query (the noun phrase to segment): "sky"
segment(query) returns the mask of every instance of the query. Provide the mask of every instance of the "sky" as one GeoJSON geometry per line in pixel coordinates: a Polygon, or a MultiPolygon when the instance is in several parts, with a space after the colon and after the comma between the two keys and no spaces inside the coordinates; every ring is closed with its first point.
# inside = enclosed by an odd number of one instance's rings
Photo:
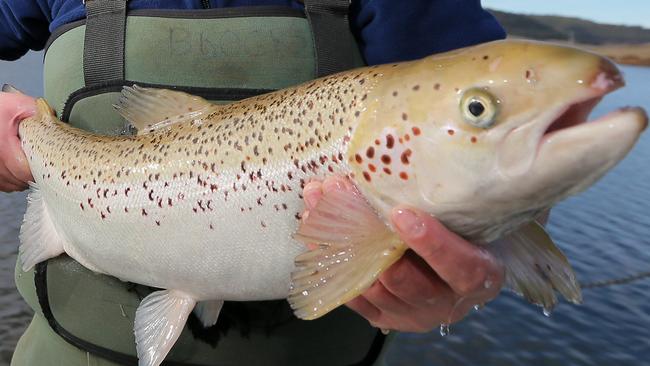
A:
{"type": "Polygon", "coordinates": [[[639,25],[646,28],[650,28],[650,0],[482,0],[482,4],[486,8],[501,10],[519,13],[549,15],[558,15],[582,18],[608,24],[639,25]]]}

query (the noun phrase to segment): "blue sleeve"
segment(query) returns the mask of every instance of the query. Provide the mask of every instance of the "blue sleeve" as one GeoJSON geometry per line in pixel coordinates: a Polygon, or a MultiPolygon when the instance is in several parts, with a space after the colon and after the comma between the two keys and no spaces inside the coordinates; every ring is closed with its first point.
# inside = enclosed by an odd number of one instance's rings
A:
{"type": "Polygon", "coordinates": [[[385,0],[361,0],[351,2],[351,27],[356,36],[367,63],[371,65],[416,59],[432,54],[499,39],[505,38],[505,32],[493,16],[482,8],[479,0],[411,0],[407,1],[385,0]]]}
{"type": "Polygon", "coordinates": [[[7,60],[14,60],[19,58],[23,55],[30,49],[38,50],[43,48],[49,35],[49,8],[47,1],[21,0],[2,0],[0,3],[0,59],[7,60]]]}

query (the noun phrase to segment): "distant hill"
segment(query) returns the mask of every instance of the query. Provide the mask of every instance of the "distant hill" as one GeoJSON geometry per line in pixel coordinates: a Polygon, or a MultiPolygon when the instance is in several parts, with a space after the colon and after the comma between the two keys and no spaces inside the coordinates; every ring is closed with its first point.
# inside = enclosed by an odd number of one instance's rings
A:
{"type": "Polygon", "coordinates": [[[547,16],[516,14],[493,10],[489,10],[499,21],[504,27],[509,35],[540,40],[559,40],[591,45],[614,44],[633,44],[650,43],[650,29],[634,26],[626,26],[603,24],[577,18],[554,16],[547,16]]]}

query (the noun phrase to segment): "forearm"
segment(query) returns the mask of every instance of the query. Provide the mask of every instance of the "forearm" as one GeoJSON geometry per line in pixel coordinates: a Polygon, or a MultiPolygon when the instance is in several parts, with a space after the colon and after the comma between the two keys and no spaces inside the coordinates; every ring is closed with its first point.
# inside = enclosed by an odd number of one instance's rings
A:
{"type": "Polygon", "coordinates": [[[13,0],[4,0],[0,2],[0,59],[7,60],[14,60],[19,58],[31,49],[38,50],[43,48],[49,35],[48,25],[47,2],[43,1],[13,0]]]}

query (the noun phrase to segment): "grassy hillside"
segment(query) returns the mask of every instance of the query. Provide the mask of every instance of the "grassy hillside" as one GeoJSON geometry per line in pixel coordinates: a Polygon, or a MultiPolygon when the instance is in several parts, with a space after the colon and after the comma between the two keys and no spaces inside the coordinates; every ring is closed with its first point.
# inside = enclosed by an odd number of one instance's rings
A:
{"type": "Polygon", "coordinates": [[[528,15],[508,13],[494,10],[489,10],[501,23],[510,35],[515,36],[541,40],[559,40],[572,41],[577,43],[595,45],[624,43],[629,44],[635,44],[650,43],[650,30],[640,27],[603,24],[577,18],[554,16],[528,15]]]}
{"type": "Polygon", "coordinates": [[[625,64],[650,66],[650,29],[639,27],[603,24],[576,18],[553,16],[528,15],[508,13],[494,10],[490,10],[504,27],[509,35],[513,37],[549,41],[558,41],[562,43],[569,43],[604,55],[613,59],[619,63],[625,64]]]}

